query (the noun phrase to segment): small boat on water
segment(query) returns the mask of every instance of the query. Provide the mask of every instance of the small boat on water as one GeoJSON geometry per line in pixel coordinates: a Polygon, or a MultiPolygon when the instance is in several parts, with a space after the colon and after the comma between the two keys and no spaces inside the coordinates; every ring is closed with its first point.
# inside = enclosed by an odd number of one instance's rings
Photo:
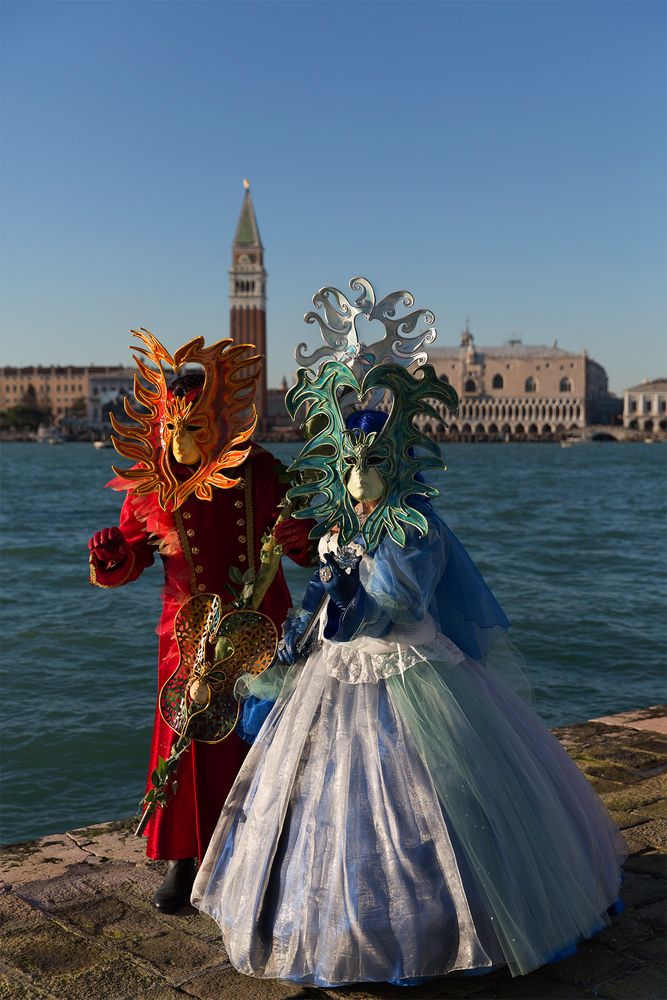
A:
{"type": "Polygon", "coordinates": [[[93,443],[93,447],[97,449],[101,449],[112,448],[113,446],[110,440],[105,440],[99,439],[101,440],[95,440],[91,443],[93,443]]]}
{"type": "Polygon", "coordinates": [[[561,447],[570,447],[574,445],[580,445],[585,444],[587,445],[593,443],[590,438],[584,437],[571,437],[560,440],[561,447]]]}
{"type": "Polygon", "coordinates": [[[37,442],[42,444],[59,445],[64,443],[64,439],[57,427],[41,424],[37,431],[36,438],[37,442]]]}

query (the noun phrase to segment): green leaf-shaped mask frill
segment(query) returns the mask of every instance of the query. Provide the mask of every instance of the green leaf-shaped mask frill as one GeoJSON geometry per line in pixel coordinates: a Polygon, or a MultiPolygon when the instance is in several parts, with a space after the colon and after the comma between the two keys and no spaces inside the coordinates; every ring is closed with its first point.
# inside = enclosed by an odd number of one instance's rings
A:
{"type": "Polygon", "coordinates": [[[418,473],[444,467],[438,445],[415,426],[415,417],[423,416],[444,424],[443,414],[435,409],[434,402],[453,413],[457,412],[458,398],[454,389],[437,377],[433,366],[425,365],[413,375],[398,364],[381,364],[369,369],[361,379],[342,362],[332,361],[324,363],[316,374],[305,368],[298,369],[296,384],[286,394],[286,408],[293,420],[301,407],[305,407],[305,423],[311,435],[289,471],[299,482],[288,491],[288,500],[299,502],[292,516],[304,518],[315,517],[318,522],[311,535],[318,538],[337,525],[341,544],[346,545],[361,534],[369,551],[376,547],[385,531],[401,546],[406,540],[405,527],[414,527],[421,535],[428,531],[426,517],[408,501],[417,496],[432,498],[439,492],[436,488],[417,479],[418,473]],[[379,432],[366,435],[359,431],[347,429],[340,399],[360,401],[373,390],[388,390],[393,398],[388,420],[379,432]],[[351,473],[372,469],[383,478],[384,491],[378,505],[362,524],[355,508],[356,501],[347,488],[351,473]]]}

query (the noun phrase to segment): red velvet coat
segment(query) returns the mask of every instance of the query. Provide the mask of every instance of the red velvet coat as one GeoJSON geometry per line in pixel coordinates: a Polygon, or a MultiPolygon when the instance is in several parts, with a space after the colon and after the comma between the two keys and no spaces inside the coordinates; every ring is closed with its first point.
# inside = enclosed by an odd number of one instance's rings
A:
{"type": "MultiPolygon", "coordinates": [[[[174,514],[161,511],[154,496],[136,497],[129,491],[122,508],[119,526],[130,549],[130,556],[112,570],[91,567],[91,582],[102,587],[118,587],[135,579],[152,563],[157,550],[163,559],[165,578],[162,616],[159,624],[158,693],[178,664],[178,650],[173,630],[175,613],[188,597],[199,592],[219,593],[224,599],[231,566],[257,568],[262,535],[273,526],[286,485],[279,483],[280,464],[271,454],[254,444],[250,456],[240,470],[242,482],[232,489],[214,489],[212,501],[203,501],[191,496],[174,514]]],[[[220,814],[221,808],[249,747],[234,732],[220,744],[193,743],[179,761],[177,792],[164,808],[157,808],[147,826],[147,856],[156,859],[202,858],[220,814]]],[[[281,569],[259,607],[280,629],[290,605],[290,595],[281,569]]],[[[177,736],[162,718],[157,706],[147,781],[160,756],[166,759],[177,736]]],[[[306,537],[312,522],[292,522],[304,526],[300,546],[286,553],[302,566],[312,562],[312,549],[306,537]]]]}

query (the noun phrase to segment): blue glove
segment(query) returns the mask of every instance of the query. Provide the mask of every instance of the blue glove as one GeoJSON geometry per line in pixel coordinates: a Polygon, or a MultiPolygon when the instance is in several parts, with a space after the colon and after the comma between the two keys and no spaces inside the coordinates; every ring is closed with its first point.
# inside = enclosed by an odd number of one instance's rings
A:
{"type": "Polygon", "coordinates": [[[307,626],[307,619],[303,617],[298,617],[290,616],[285,621],[283,625],[283,638],[278,647],[277,655],[280,662],[291,665],[295,663],[299,656],[305,654],[306,650],[301,650],[301,654],[297,649],[297,645],[307,626]]]}
{"type": "Polygon", "coordinates": [[[332,553],[325,553],[323,562],[320,567],[320,578],[329,597],[336,605],[341,610],[345,609],[355,597],[361,586],[359,574],[359,561],[348,573],[337,561],[332,553]],[[326,566],[331,572],[330,579],[322,579],[322,570],[327,577],[326,566]]]}
{"type": "Polygon", "coordinates": [[[274,702],[257,698],[256,696],[250,695],[245,699],[236,727],[236,732],[242,740],[251,745],[254,743],[261,729],[273,706],[274,702]]]}

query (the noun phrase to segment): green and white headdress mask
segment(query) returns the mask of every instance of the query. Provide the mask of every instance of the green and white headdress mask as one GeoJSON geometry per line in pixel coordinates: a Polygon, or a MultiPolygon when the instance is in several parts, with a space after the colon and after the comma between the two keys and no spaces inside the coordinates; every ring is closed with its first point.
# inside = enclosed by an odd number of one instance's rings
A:
{"type": "Polygon", "coordinates": [[[304,342],[297,347],[296,358],[303,365],[298,369],[296,384],[286,393],[286,406],[293,421],[299,413],[308,440],[290,469],[297,482],[288,492],[288,499],[294,503],[293,517],[318,519],[311,535],[318,538],[337,525],[341,544],[347,545],[360,534],[369,551],[376,547],[385,531],[400,545],[405,544],[407,526],[424,535],[429,529],[425,516],[410,501],[419,495],[431,499],[439,490],[419,479],[417,474],[444,467],[438,445],[419,429],[427,419],[444,424],[445,412],[457,413],[458,397],[451,385],[439,379],[424,349],[435,340],[434,313],[421,308],[398,318],[397,306],[412,307],[415,301],[408,291],[393,292],[376,304],[374,289],[368,280],[357,276],[350,280],[350,288],[361,293],[352,303],[340,290],[325,286],[313,298],[313,304],[325,313],[307,312],[305,322],[318,324],[325,344],[308,356],[304,342]],[[356,501],[347,488],[353,477],[371,470],[380,475],[383,488],[380,503],[365,520],[355,510],[356,501]],[[346,417],[354,410],[368,408],[384,409],[390,415],[380,431],[366,434],[346,428],[346,417]],[[377,320],[385,327],[383,337],[367,345],[360,337],[359,324],[377,320]]]}

